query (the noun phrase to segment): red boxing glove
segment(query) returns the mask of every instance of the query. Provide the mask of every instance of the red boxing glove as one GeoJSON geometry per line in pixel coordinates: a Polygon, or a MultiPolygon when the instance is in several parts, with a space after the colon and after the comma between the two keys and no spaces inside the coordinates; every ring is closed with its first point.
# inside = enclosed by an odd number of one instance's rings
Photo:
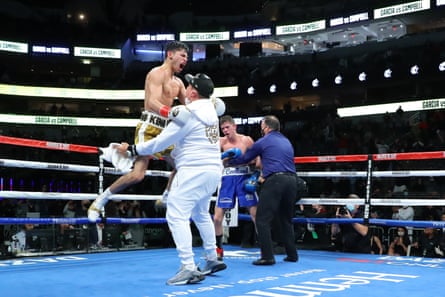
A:
{"type": "Polygon", "coordinates": [[[171,109],[171,107],[164,105],[160,108],[159,113],[160,115],[164,117],[168,117],[168,115],[171,109]]]}

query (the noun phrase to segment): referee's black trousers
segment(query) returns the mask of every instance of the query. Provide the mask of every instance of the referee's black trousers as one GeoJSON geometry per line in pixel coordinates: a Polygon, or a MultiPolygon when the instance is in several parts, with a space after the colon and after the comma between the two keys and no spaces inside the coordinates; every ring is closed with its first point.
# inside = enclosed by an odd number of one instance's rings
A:
{"type": "Polygon", "coordinates": [[[294,215],[294,211],[297,192],[296,175],[289,173],[283,174],[274,174],[266,178],[261,188],[259,195],[259,202],[257,207],[256,220],[256,226],[258,235],[258,239],[261,251],[261,258],[269,260],[274,259],[272,237],[271,233],[272,221],[276,218],[281,229],[282,238],[286,253],[290,258],[296,258],[296,250],[294,230],[292,220],[294,215]]]}

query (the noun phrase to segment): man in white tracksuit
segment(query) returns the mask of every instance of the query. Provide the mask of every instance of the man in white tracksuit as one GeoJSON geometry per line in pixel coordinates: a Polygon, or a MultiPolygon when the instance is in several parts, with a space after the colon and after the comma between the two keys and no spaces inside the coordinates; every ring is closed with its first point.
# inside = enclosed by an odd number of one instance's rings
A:
{"type": "Polygon", "coordinates": [[[186,90],[186,104],[173,107],[169,115],[171,121],[163,131],[156,137],[146,142],[134,145],[122,144],[116,149],[132,156],[141,155],[150,155],[162,150],[173,144],[175,147],[171,154],[174,159],[177,172],[172,181],[167,201],[167,211],[166,218],[176,246],[182,266],[180,271],[166,283],[170,285],[176,285],[196,283],[205,279],[204,275],[216,272],[226,268],[226,264],[217,260],[216,250],[215,233],[212,220],[209,211],[211,197],[215,192],[220,181],[222,172],[222,167],[219,137],[219,126],[217,113],[213,101],[208,99],[213,92],[213,82],[206,74],[198,74],[193,76],[188,73],[185,77],[189,84],[186,90]],[[192,245],[192,234],[190,224],[190,217],[199,230],[206,256],[206,265],[202,268],[196,267],[192,245]]]}

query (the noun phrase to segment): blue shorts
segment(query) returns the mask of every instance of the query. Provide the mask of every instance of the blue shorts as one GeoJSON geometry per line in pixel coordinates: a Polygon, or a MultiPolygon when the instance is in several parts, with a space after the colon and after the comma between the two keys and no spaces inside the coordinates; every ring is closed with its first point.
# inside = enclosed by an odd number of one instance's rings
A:
{"type": "Polygon", "coordinates": [[[224,209],[234,209],[236,202],[236,198],[238,198],[238,202],[240,207],[246,207],[256,206],[258,203],[258,197],[257,193],[249,193],[245,191],[244,186],[244,182],[252,175],[249,174],[245,175],[226,175],[222,177],[222,179],[218,197],[217,202],[217,206],[224,209]]]}

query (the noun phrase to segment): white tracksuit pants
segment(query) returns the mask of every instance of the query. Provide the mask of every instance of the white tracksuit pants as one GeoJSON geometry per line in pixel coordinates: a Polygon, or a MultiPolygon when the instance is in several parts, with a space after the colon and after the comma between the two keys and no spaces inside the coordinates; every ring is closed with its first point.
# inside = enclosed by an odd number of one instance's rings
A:
{"type": "Polygon", "coordinates": [[[207,259],[212,260],[217,260],[216,249],[216,243],[214,225],[209,212],[210,201],[213,193],[214,195],[221,178],[221,171],[213,168],[199,167],[180,167],[173,179],[168,196],[166,218],[176,246],[182,265],[193,270],[195,266],[194,255],[192,247],[192,235],[190,217],[197,227],[203,242],[203,246],[207,259]]]}

